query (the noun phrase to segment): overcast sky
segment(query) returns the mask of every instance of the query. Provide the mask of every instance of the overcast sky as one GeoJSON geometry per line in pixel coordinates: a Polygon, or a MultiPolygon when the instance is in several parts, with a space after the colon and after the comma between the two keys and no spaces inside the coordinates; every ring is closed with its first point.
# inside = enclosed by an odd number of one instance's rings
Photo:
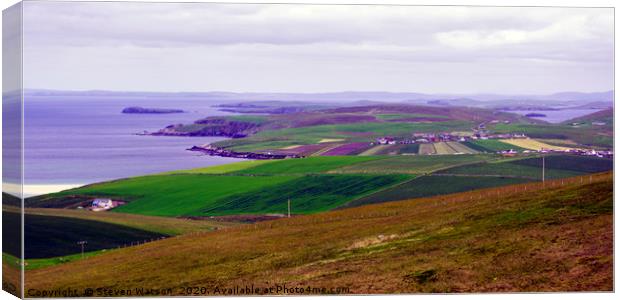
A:
{"type": "Polygon", "coordinates": [[[604,91],[613,89],[613,10],[601,8],[506,8],[450,7],[274,5],[220,4],[24,2],[24,84],[26,88],[81,90],[291,92],[372,91],[447,93],[541,94],[562,91],[604,91]]]}

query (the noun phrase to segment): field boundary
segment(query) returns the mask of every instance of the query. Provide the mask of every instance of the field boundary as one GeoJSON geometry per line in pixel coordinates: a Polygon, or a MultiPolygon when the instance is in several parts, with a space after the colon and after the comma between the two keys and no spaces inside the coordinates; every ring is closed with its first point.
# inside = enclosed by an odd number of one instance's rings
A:
{"type": "Polygon", "coordinates": [[[379,192],[383,191],[400,186],[401,185],[408,183],[418,178],[422,177],[424,176],[415,176],[409,180],[405,180],[401,182],[396,183],[392,185],[389,185],[383,188],[370,192],[345,203],[333,209],[328,211],[338,210],[348,208],[352,208],[348,205],[356,201],[379,192]]]}

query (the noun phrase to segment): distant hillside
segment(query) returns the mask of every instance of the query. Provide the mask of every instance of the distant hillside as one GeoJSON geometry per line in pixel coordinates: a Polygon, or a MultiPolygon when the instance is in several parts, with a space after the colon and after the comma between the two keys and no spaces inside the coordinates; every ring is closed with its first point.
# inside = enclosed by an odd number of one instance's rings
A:
{"type": "Polygon", "coordinates": [[[564,122],[565,124],[580,123],[584,123],[601,122],[606,123],[604,124],[613,126],[613,118],[614,112],[612,108],[607,109],[603,110],[583,116],[569,120],[564,122]]]}
{"type": "Polygon", "coordinates": [[[539,99],[555,100],[576,101],[604,101],[609,102],[609,101],[613,102],[614,98],[614,91],[607,91],[605,92],[595,92],[591,93],[575,92],[562,92],[544,96],[537,97],[539,99]]]}
{"type": "Polygon", "coordinates": [[[421,105],[412,105],[384,104],[382,105],[359,106],[351,107],[345,107],[328,110],[324,112],[339,113],[362,113],[375,115],[380,114],[392,114],[396,113],[405,114],[421,114],[445,116],[452,120],[477,121],[490,121],[496,119],[500,119],[518,123],[522,121],[535,123],[539,121],[528,119],[516,114],[495,111],[489,109],[460,106],[448,107],[441,107],[421,105]]]}
{"type": "Polygon", "coordinates": [[[367,101],[396,102],[408,101],[423,104],[430,100],[470,99],[477,101],[517,101],[526,100],[564,102],[568,101],[587,102],[600,101],[613,102],[614,91],[588,93],[582,92],[562,92],[548,95],[508,94],[431,94],[411,92],[360,91],[353,91],[318,93],[247,93],[214,91],[210,92],[140,92],[118,91],[70,91],[29,89],[25,91],[25,96],[87,96],[110,97],[148,97],[152,99],[170,97],[182,97],[203,98],[207,100],[226,100],[238,102],[265,101],[288,101],[335,102],[340,104],[344,102],[367,101]]]}
{"type": "Polygon", "coordinates": [[[81,290],[94,284],[120,289],[145,288],[170,288],[172,293],[180,294],[187,285],[206,287],[205,295],[216,296],[215,288],[252,285],[261,289],[283,283],[289,288],[323,287],[327,290],[310,290],[306,293],[338,293],[357,294],[402,292],[407,293],[605,291],[613,291],[613,179],[611,173],[589,177],[548,181],[545,188],[539,183],[512,186],[417,200],[387,203],[249,225],[197,235],[187,235],[123,249],[109,251],[101,255],[52,267],[28,271],[25,276],[27,289],[45,290],[70,288],[81,290]]]}
{"type": "Polygon", "coordinates": [[[192,124],[181,124],[171,125],[153,134],[158,135],[193,136],[224,136],[238,138],[250,136],[264,131],[327,125],[363,124],[376,123],[395,123],[399,122],[408,123],[435,123],[440,124],[452,121],[468,122],[463,129],[471,128],[469,122],[478,123],[497,119],[514,123],[545,123],[541,121],[529,119],[516,114],[501,112],[480,108],[458,107],[443,107],[401,104],[388,104],[361,106],[352,106],[306,111],[304,107],[294,107],[290,106],[280,107],[265,104],[264,106],[258,106],[244,105],[235,107],[235,111],[250,111],[277,112],[277,114],[265,115],[252,115],[209,117],[196,121],[192,124]]]}

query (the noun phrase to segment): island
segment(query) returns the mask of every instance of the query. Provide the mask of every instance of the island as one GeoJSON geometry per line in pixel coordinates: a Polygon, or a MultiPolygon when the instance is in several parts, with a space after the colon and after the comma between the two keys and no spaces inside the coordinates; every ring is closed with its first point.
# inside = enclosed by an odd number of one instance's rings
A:
{"type": "Polygon", "coordinates": [[[122,110],[122,113],[127,114],[160,114],[179,113],[184,113],[185,111],[178,109],[156,108],[133,107],[132,107],[127,107],[122,110]]]}
{"type": "Polygon", "coordinates": [[[525,116],[529,118],[532,117],[547,117],[547,115],[546,114],[538,113],[529,113],[525,115],[525,116]]]}

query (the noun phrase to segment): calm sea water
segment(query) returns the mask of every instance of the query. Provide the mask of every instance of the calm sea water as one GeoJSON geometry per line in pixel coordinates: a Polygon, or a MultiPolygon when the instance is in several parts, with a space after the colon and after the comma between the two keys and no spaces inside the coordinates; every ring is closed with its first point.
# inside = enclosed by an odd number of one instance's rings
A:
{"type": "Polygon", "coordinates": [[[547,117],[533,117],[533,119],[537,119],[546,121],[552,123],[559,123],[575,118],[587,115],[601,110],[597,109],[561,109],[563,110],[545,111],[510,111],[508,112],[524,115],[531,113],[538,113],[545,114],[547,117]]]}
{"type": "MultiPolygon", "coordinates": [[[[101,181],[159,172],[208,166],[239,161],[238,159],[206,156],[184,150],[194,145],[199,145],[223,139],[212,137],[165,137],[139,136],[134,134],[144,130],[153,131],[171,124],[192,122],[205,116],[227,114],[210,107],[214,102],[210,100],[194,99],[127,97],[123,98],[87,97],[74,98],[70,97],[27,96],[25,100],[25,156],[24,169],[26,186],[43,185],[60,185],[79,185],[101,181]],[[190,112],[178,114],[122,114],[121,110],[128,106],[136,106],[183,109],[190,112]]],[[[41,192],[39,188],[34,194],[41,192]]]]}

